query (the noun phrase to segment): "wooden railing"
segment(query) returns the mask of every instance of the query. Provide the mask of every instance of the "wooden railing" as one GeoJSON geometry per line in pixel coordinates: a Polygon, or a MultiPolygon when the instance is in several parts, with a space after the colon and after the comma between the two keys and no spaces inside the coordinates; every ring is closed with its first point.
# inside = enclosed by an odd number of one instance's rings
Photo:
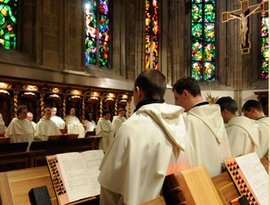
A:
{"type": "Polygon", "coordinates": [[[80,152],[89,150],[98,149],[99,147],[99,141],[102,137],[90,137],[78,139],[67,139],[65,140],[61,139],[49,141],[35,141],[31,143],[29,151],[26,151],[28,146],[28,142],[14,143],[10,143],[8,142],[4,143],[0,143],[0,172],[26,168],[42,166],[46,165],[46,155],[52,155],[61,153],[72,152],[80,152]]]}

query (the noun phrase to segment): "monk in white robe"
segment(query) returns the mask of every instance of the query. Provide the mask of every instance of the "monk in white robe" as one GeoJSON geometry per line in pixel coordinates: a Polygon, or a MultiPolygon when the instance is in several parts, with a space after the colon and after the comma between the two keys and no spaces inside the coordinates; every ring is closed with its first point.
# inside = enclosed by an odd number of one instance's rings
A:
{"type": "Polygon", "coordinates": [[[123,123],[126,121],[125,114],[125,110],[123,108],[119,108],[118,110],[118,114],[116,117],[115,115],[112,122],[113,132],[114,130],[114,135],[118,134],[117,133],[117,132],[122,124],[123,123]]]}
{"type": "Polygon", "coordinates": [[[85,123],[86,127],[86,133],[88,131],[92,132],[95,131],[97,126],[95,122],[92,118],[92,114],[90,112],[86,117],[85,123]]]}
{"type": "Polygon", "coordinates": [[[256,151],[257,153],[257,149],[259,138],[258,126],[257,126],[255,121],[244,116],[237,116],[232,118],[228,121],[226,125],[226,129],[228,137],[232,155],[234,157],[242,155],[256,151]]]}
{"type": "Polygon", "coordinates": [[[261,103],[255,100],[250,100],[246,101],[242,108],[242,112],[243,112],[245,116],[251,119],[255,120],[258,126],[259,134],[259,138],[257,150],[258,156],[261,158],[265,156],[268,152],[269,144],[269,117],[267,117],[264,113],[261,103]]]}
{"type": "Polygon", "coordinates": [[[67,132],[73,134],[77,134],[79,135],[78,138],[84,138],[85,136],[85,131],[83,126],[79,119],[75,116],[75,108],[71,108],[70,110],[70,114],[66,116],[65,120],[67,127],[67,132]]]}
{"type": "Polygon", "coordinates": [[[226,129],[230,145],[232,156],[234,157],[252,152],[257,151],[257,149],[259,138],[258,126],[256,125],[255,121],[246,117],[242,116],[238,116],[238,107],[236,102],[230,97],[222,97],[218,99],[216,103],[220,105],[221,110],[223,119],[226,124],[226,129]]]}
{"type": "Polygon", "coordinates": [[[1,113],[0,115],[0,135],[3,135],[5,133],[6,129],[5,123],[3,119],[1,113]]]}
{"type": "Polygon", "coordinates": [[[65,127],[65,121],[60,117],[56,115],[57,111],[57,108],[55,107],[50,108],[52,109],[52,115],[50,119],[56,124],[59,129],[64,129],[65,127]]]}
{"type": "Polygon", "coordinates": [[[27,118],[26,120],[27,112],[27,107],[23,105],[21,106],[19,106],[18,109],[17,114],[18,118],[13,118],[8,127],[6,130],[5,135],[6,137],[10,138],[10,142],[29,142],[28,150],[32,141],[34,140],[35,130],[31,123],[27,118]]]}
{"type": "Polygon", "coordinates": [[[96,121],[90,120],[92,121],[86,120],[85,119],[86,131],[90,131],[91,132],[95,130],[97,126],[95,122],[96,121]]]}
{"type": "Polygon", "coordinates": [[[258,148],[257,152],[259,157],[261,158],[267,155],[269,148],[269,129],[270,121],[269,117],[265,116],[265,117],[260,118],[256,120],[257,124],[258,124],[259,136],[258,148]]]}
{"type": "Polygon", "coordinates": [[[173,89],[174,94],[175,98],[175,104],[184,107],[187,114],[185,120],[187,131],[191,139],[193,146],[195,154],[195,166],[203,166],[207,169],[210,176],[212,177],[217,175],[221,173],[223,161],[231,156],[229,144],[225,128],[221,114],[219,106],[214,104],[210,104],[203,99],[201,93],[200,87],[197,81],[190,77],[185,77],[180,79],[174,84],[173,89]]]}
{"type": "Polygon", "coordinates": [[[49,135],[53,135],[55,134],[59,135],[61,134],[60,130],[54,122],[50,119],[51,117],[51,112],[52,114],[51,108],[45,108],[45,113],[43,117],[41,118],[37,124],[36,132],[36,136],[35,139],[46,141],[48,140],[49,135]]]}
{"type": "Polygon", "coordinates": [[[33,113],[31,112],[27,112],[27,117],[26,117],[32,124],[32,125],[36,131],[36,125],[37,125],[33,120],[33,113]]]}
{"type": "Polygon", "coordinates": [[[123,123],[104,157],[100,167],[100,174],[98,179],[101,185],[100,205],[138,205],[143,202],[153,199],[160,195],[163,183],[166,175],[191,167],[193,155],[192,145],[187,136],[182,114],[183,108],[176,106],[163,103],[163,98],[166,88],[166,80],[164,75],[159,71],[151,69],[140,74],[135,82],[134,89],[134,102],[136,109],[133,115],[123,123]],[[150,88],[149,92],[145,92],[145,88],[150,88]]]}
{"type": "Polygon", "coordinates": [[[110,120],[110,116],[111,116],[109,111],[105,111],[102,113],[102,117],[99,120],[97,124],[96,131],[96,135],[103,138],[100,141],[100,148],[106,153],[108,148],[112,141],[114,136],[114,133],[112,128],[112,124],[110,120]]]}

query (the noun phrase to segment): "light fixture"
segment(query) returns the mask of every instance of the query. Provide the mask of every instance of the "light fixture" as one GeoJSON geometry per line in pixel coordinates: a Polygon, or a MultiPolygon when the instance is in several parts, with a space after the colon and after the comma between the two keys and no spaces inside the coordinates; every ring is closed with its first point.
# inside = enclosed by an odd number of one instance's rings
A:
{"type": "Polygon", "coordinates": [[[38,87],[34,85],[26,85],[25,87],[24,85],[24,90],[31,91],[38,91],[38,87]]]}
{"type": "Polygon", "coordinates": [[[10,89],[12,87],[11,84],[3,82],[0,82],[0,88],[3,89],[10,89]]]}

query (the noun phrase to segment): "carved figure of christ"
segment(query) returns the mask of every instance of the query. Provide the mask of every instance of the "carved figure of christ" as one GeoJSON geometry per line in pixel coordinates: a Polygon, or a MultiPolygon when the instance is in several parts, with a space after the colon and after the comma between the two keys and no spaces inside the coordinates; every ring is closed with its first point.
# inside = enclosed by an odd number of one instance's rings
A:
{"type": "Polygon", "coordinates": [[[240,21],[240,31],[241,49],[243,54],[249,53],[249,52],[251,45],[250,41],[249,40],[250,33],[249,30],[249,21],[248,17],[251,15],[262,11],[268,9],[268,5],[265,4],[266,3],[268,4],[268,2],[252,5],[250,7],[249,2],[249,0],[242,0],[241,3],[241,9],[236,10],[232,11],[223,12],[222,15],[222,23],[227,22],[234,19],[239,19],[240,21]]]}

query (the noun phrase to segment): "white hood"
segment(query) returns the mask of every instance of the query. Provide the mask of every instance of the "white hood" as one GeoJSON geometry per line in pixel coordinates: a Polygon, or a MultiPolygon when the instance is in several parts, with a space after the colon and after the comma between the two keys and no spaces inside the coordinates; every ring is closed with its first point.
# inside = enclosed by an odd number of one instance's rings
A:
{"type": "Polygon", "coordinates": [[[220,127],[221,123],[222,125],[224,124],[219,122],[222,121],[223,123],[223,120],[221,116],[220,109],[219,105],[215,104],[208,104],[206,105],[202,105],[198,107],[195,107],[188,111],[188,114],[192,115],[198,118],[206,124],[216,138],[217,142],[220,143],[221,143],[223,135],[224,129],[224,127],[220,127]],[[205,109],[200,109],[203,107],[205,109]]]}
{"type": "Polygon", "coordinates": [[[161,128],[165,135],[168,141],[172,144],[174,153],[177,157],[179,154],[181,149],[183,151],[185,150],[185,146],[183,138],[186,136],[186,130],[183,117],[184,108],[180,107],[181,106],[169,105],[165,103],[164,103],[162,104],[151,104],[151,106],[146,105],[141,107],[137,112],[139,114],[145,114],[151,117],[156,124],[161,128]]]}
{"type": "Polygon", "coordinates": [[[250,119],[244,116],[237,116],[239,117],[235,117],[230,120],[229,121],[226,125],[226,127],[234,126],[238,126],[245,130],[248,134],[252,142],[255,146],[258,146],[258,140],[255,140],[259,138],[258,127],[255,120],[250,119]]]}

